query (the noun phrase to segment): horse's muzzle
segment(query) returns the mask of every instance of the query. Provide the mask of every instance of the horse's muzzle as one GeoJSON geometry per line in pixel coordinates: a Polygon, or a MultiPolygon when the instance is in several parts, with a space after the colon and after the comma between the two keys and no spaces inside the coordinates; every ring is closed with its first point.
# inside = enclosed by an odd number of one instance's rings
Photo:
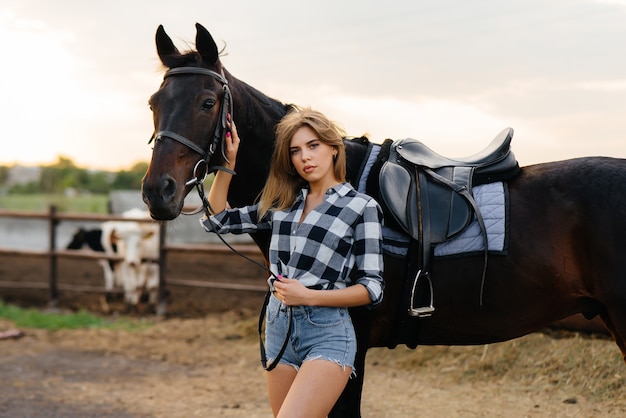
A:
{"type": "Polygon", "coordinates": [[[176,181],[168,175],[163,175],[158,181],[151,181],[148,177],[144,179],[142,186],[142,196],[143,200],[148,206],[151,216],[156,220],[170,220],[174,219],[181,213],[184,201],[184,193],[178,189],[176,181]]]}

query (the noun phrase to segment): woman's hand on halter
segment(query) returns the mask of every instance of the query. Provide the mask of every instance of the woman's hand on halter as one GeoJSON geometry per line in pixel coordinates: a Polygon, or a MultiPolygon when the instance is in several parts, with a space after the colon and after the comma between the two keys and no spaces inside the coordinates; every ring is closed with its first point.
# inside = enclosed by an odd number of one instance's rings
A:
{"type": "Polygon", "coordinates": [[[240,142],[240,139],[238,135],[236,126],[230,114],[228,115],[227,126],[228,132],[226,133],[225,144],[225,155],[229,162],[231,163],[225,162],[225,167],[234,170],[235,166],[236,158],[240,142]]]}
{"type": "MultiPolygon", "coordinates": [[[[219,169],[216,174],[208,195],[208,198],[214,215],[220,212],[227,208],[227,198],[229,187],[233,174],[219,169]]],[[[228,131],[225,136],[224,153],[229,162],[224,162],[224,167],[234,171],[236,159],[240,141],[238,136],[236,127],[229,113],[227,121],[227,127],[228,131]]]]}

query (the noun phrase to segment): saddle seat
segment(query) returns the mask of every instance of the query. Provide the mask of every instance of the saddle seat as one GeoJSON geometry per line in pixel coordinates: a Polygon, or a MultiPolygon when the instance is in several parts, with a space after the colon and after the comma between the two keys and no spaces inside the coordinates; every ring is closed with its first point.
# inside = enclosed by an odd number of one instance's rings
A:
{"type": "Polygon", "coordinates": [[[451,158],[443,156],[437,153],[418,140],[409,139],[399,140],[396,145],[402,149],[401,155],[404,159],[415,164],[435,168],[446,166],[464,166],[468,165],[475,166],[481,166],[490,164],[499,159],[504,155],[508,153],[510,149],[510,144],[513,136],[513,132],[512,128],[507,128],[498,134],[485,149],[473,155],[462,158],[451,158]]]}
{"type": "Polygon", "coordinates": [[[419,240],[419,208],[428,215],[431,232],[431,243],[436,244],[451,238],[459,233],[470,224],[473,214],[471,204],[460,193],[463,189],[471,194],[472,186],[504,180],[513,176],[519,171],[519,166],[510,148],[513,132],[511,127],[500,132],[484,150],[469,157],[452,159],[441,155],[432,150],[418,140],[407,138],[392,143],[388,160],[383,166],[379,175],[380,190],[382,202],[402,229],[412,238],[419,240]]]}
{"type": "MultiPolygon", "coordinates": [[[[451,158],[440,155],[421,142],[410,138],[397,141],[394,145],[397,150],[398,155],[407,162],[417,166],[427,167],[432,169],[436,169],[444,167],[474,167],[478,169],[475,174],[484,179],[490,173],[498,173],[505,172],[512,168],[515,169],[516,162],[506,160],[510,153],[510,146],[514,132],[512,128],[506,128],[497,135],[486,148],[479,152],[470,156],[461,158],[451,158]]],[[[480,183],[486,183],[491,182],[488,177],[480,183]]]]}
{"type": "MultiPolygon", "coordinates": [[[[505,180],[519,173],[519,165],[509,147],[514,133],[511,127],[500,132],[484,150],[469,157],[452,159],[438,154],[419,141],[412,139],[397,140],[391,144],[387,161],[383,163],[379,175],[379,179],[381,205],[391,217],[390,227],[402,230],[418,243],[420,251],[420,257],[417,274],[413,280],[413,294],[419,278],[426,275],[429,283],[430,256],[433,246],[452,238],[468,227],[475,215],[480,225],[485,249],[485,267],[487,260],[487,235],[480,211],[472,195],[472,187],[476,185],[505,180]]],[[[434,310],[432,306],[432,283],[431,286],[431,306],[423,310],[413,308],[411,301],[410,315],[427,316],[434,310]]]]}

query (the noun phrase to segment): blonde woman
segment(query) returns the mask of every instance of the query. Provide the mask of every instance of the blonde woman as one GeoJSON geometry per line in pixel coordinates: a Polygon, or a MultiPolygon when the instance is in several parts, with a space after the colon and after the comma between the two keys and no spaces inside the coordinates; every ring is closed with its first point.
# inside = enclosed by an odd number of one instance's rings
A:
{"type": "MultiPolygon", "coordinates": [[[[221,233],[250,233],[264,228],[272,231],[269,253],[270,269],[274,275],[268,280],[272,294],[266,309],[266,338],[267,356],[270,361],[277,360],[277,366],[266,374],[271,407],[275,417],[324,417],[328,415],[354,371],[357,340],[347,307],[367,305],[376,306],[382,299],[384,284],[382,276],[382,212],[377,202],[368,196],[357,192],[345,179],[346,158],[341,129],[320,112],[307,108],[294,110],[283,118],[276,128],[276,142],[268,179],[257,204],[243,208],[227,209],[227,196],[232,174],[219,170],[207,198],[215,214],[202,222],[206,230],[221,233]],[[278,353],[287,334],[288,344],[282,356],[278,353]]],[[[231,134],[226,139],[227,168],[233,170],[240,141],[235,124],[230,120],[231,134]]]]}

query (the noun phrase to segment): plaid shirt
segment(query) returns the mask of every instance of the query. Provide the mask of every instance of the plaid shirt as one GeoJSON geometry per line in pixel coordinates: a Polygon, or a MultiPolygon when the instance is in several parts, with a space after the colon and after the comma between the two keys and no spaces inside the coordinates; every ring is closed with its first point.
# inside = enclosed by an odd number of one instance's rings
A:
{"type": "MultiPolygon", "coordinates": [[[[374,306],[381,302],[384,289],[382,247],[382,210],[376,201],[367,195],[357,192],[349,183],[342,183],[328,190],[323,202],[311,211],[299,225],[308,190],[303,188],[290,210],[270,211],[264,219],[258,220],[258,205],[226,210],[201,222],[208,232],[243,234],[271,228],[272,233],[269,251],[270,270],[275,274],[298,280],[307,287],[317,289],[340,289],[358,282],[366,287],[374,306]]],[[[270,277],[268,281],[272,289],[273,281],[270,277]]]]}

